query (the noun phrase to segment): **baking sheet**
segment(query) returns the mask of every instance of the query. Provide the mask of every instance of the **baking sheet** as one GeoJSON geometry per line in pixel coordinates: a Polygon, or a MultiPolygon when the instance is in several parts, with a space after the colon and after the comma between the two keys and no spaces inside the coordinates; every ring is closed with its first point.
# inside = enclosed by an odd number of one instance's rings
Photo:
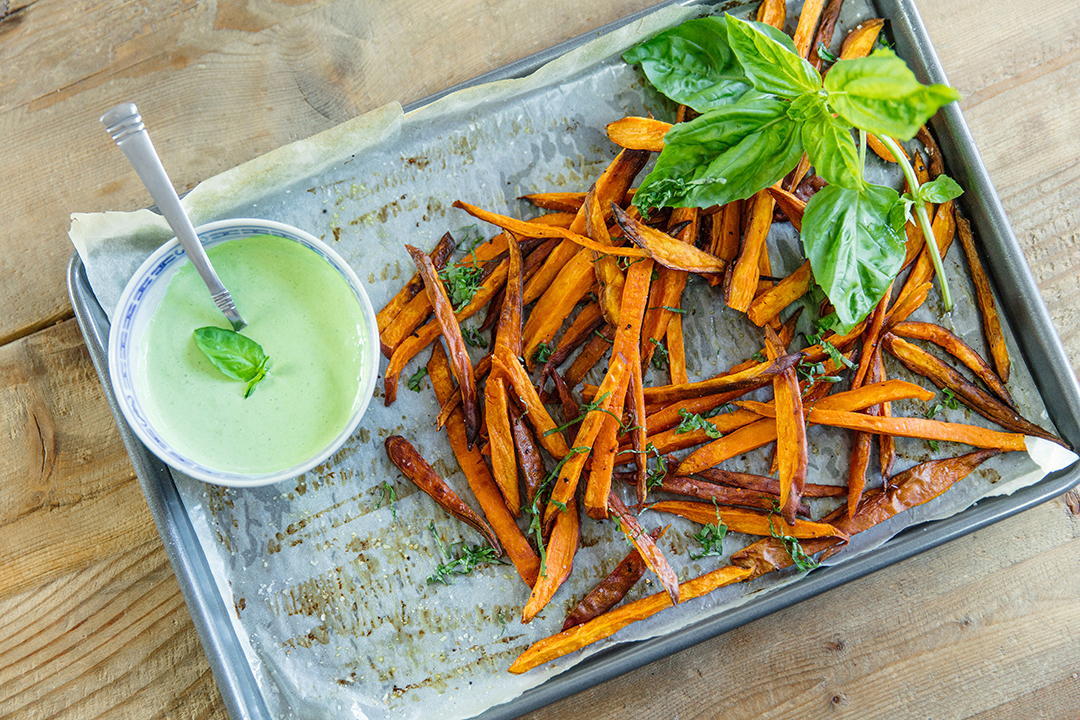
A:
{"type": "MultiPolygon", "coordinates": [[[[366,535],[358,529],[365,519],[382,531],[413,514],[426,517],[421,496],[400,497],[394,508],[373,506],[377,503],[372,490],[385,478],[387,466],[378,464],[380,439],[365,438],[362,431],[355,439],[352,449],[336,460],[333,466],[293,484],[284,484],[263,491],[220,491],[177,476],[175,483],[184,498],[186,516],[195,529],[209,563],[218,565],[213,573],[222,596],[233,604],[234,632],[248,651],[247,660],[269,703],[272,716],[309,715],[316,713],[379,716],[374,712],[392,704],[397,711],[423,707],[434,697],[442,717],[455,710],[461,717],[514,694],[524,687],[502,682],[507,679],[503,670],[530,637],[543,636],[561,622],[556,612],[548,611],[547,624],[532,636],[508,633],[497,618],[521,609],[524,588],[505,568],[483,572],[479,577],[459,580],[450,593],[435,593],[434,598],[416,592],[432,563],[398,572],[401,563],[389,562],[396,572],[380,578],[371,565],[388,566],[388,559],[411,562],[413,554],[430,559],[434,551],[423,527],[404,527],[401,535],[409,536],[409,542],[386,542],[384,532],[366,535]],[[382,698],[368,690],[356,691],[356,684],[372,685],[360,671],[356,680],[349,675],[362,666],[357,662],[357,655],[367,659],[372,673],[392,666],[387,661],[389,654],[374,654],[385,645],[378,637],[378,631],[395,640],[442,623],[457,634],[437,638],[439,643],[450,644],[435,650],[434,667],[441,669],[423,679],[430,682],[410,689],[400,668],[390,680],[379,679],[377,684],[386,689],[382,698]],[[473,665],[492,670],[489,687],[465,686],[467,702],[456,698],[453,674],[445,671],[473,665]],[[349,603],[348,594],[370,595],[372,588],[383,588],[384,594],[370,604],[382,621],[378,628],[357,619],[356,609],[349,603]],[[478,585],[482,597],[517,598],[476,611],[476,618],[461,615],[461,607],[477,606],[474,600],[464,600],[469,585],[478,585]],[[338,562],[333,553],[352,545],[360,549],[361,566],[354,559],[338,562]],[[320,688],[328,679],[344,690],[328,693],[320,688]],[[417,594],[403,611],[397,608],[401,598],[417,594]],[[363,454],[368,446],[375,446],[377,458],[363,454]],[[332,631],[336,643],[324,645],[332,631]],[[424,614],[422,622],[415,622],[412,616],[424,614]],[[393,519],[395,509],[402,520],[393,519]],[[295,632],[296,625],[308,633],[295,632]],[[311,568],[303,567],[304,562],[312,563],[311,568]]],[[[425,129],[434,122],[465,118],[467,130],[458,138],[457,151],[438,156],[439,144],[445,145],[448,138],[437,136],[435,152],[395,155],[385,153],[377,162],[365,153],[364,169],[370,176],[354,169],[359,166],[351,156],[339,157],[327,165],[326,158],[310,148],[291,148],[290,162],[307,162],[315,173],[328,173],[327,181],[312,188],[329,216],[325,232],[332,236],[338,231],[338,242],[356,252],[349,260],[360,270],[379,249],[372,246],[381,243],[391,250],[409,240],[415,213],[441,206],[443,213],[451,200],[459,197],[497,210],[509,197],[535,189],[551,189],[543,181],[581,184],[590,172],[594,175],[612,153],[602,138],[575,136],[571,148],[553,148],[559,155],[544,156],[542,142],[539,150],[541,160],[568,155],[578,161],[548,168],[536,178],[536,162],[530,164],[530,174],[496,182],[476,171],[484,164],[477,151],[482,147],[483,129],[478,128],[493,103],[490,90],[473,91],[428,109],[426,113],[402,118],[393,108],[382,111],[381,117],[364,119],[360,126],[336,129],[348,142],[365,143],[374,150],[390,138],[401,142],[410,119],[424,121],[425,129]],[[426,207],[406,207],[395,200],[369,210],[362,204],[371,193],[396,191],[400,180],[416,170],[416,158],[451,164],[453,171],[459,161],[462,174],[454,176],[454,194],[445,198],[429,195],[426,207]],[[386,223],[374,227],[386,229],[391,237],[365,234],[363,228],[372,229],[360,220],[371,212],[386,223]],[[394,219],[405,217],[396,227],[394,219]]],[[[738,617],[743,608],[731,609],[740,598],[719,596],[691,607],[691,603],[667,613],[654,627],[637,629],[636,638],[660,632],[662,642],[638,645],[656,647],[687,641],[686,635],[675,631],[681,624],[719,617],[709,611],[722,602],[727,607],[724,618],[738,617]]],[[[293,219],[287,213],[298,212],[293,193],[307,192],[305,181],[278,188],[278,194],[250,192],[246,203],[225,215],[257,214],[304,226],[303,218],[293,219]]],[[[595,92],[579,113],[552,119],[551,103],[543,102],[533,121],[550,123],[545,132],[570,128],[575,120],[587,129],[601,127],[612,115],[597,122],[588,115],[595,104],[595,92]]],[[[417,396],[413,408],[402,406],[408,392],[372,426],[391,430],[398,425],[414,425],[404,419],[433,414],[433,400],[417,396]]],[[[385,265],[385,273],[372,270],[368,279],[373,289],[373,301],[377,306],[409,273],[407,266],[385,265]]],[[[555,91],[572,108],[574,82],[591,82],[583,79],[566,82],[565,67],[546,70],[557,83],[555,91]]],[[[579,561],[586,566],[610,564],[613,555],[602,556],[600,548],[612,549],[610,543],[598,543],[579,561]]],[[[138,237],[141,242],[153,235],[153,224],[141,224],[143,220],[124,217],[122,223],[138,223],[139,232],[131,232],[135,225],[122,225],[124,237],[138,237]]],[[[808,584],[840,568],[815,573],[791,587],[800,594],[809,594],[829,580],[808,584]]],[[[451,457],[437,439],[424,437],[421,448],[431,456],[451,457]]],[[[612,668],[611,654],[590,664],[592,681],[603,675],[602,667],[612,668]]],[[[703,369],[705,356],[714,350],[702,344],[690,353],[690,359],[703,369]]],[[[434,221],[430,236],[415,240],[428,248],[447,226],[434,221]]],[[[439,531],[449,541],[462,531],[449,523],[440,523],[439,531]]],[[[107,291],[99,278],[93,286],[107,308],[107,291]]],[[[1036,357],[1060,355],[1060,347],[1041,348],[1036,357]]],[[[1059,382],[1060,360],[1052,362],[1051,380],[1041,382],[1059,382]]],[[[101,259],[87,252],[89,268],[102,268],[101,259]]],[[[203,220],[223,211],[220,207],[202,208],[203,220]]],[[[258,167],[244,166],[239,175],[258,176],[258,167]]],[[[627,105],[601,108],[601,112],[625,113],[627,105]]],[[[1075,397],[1075,380],[1065,383],[1066,397],[1075,397]]],[[[238,176],[218,178],[206,184],[237,182],[238,176]]],[[[683,578],[696,573],[692,565],[680,569],[683,578]]],[[[583,572],[580,580],[587,587],[596,579],[583,572]]],[[[491,137],[505,140],[505,123],[491,137]]],[[[617,83],[626,80],[618,75],[622,68],[609,69],[617,83]]],[[[521,84],[506,89],[511,95],[525,91],[521,84]]],[[[418,658],[399,654],[402,662],[420,663],[418,658]]],[[[624,659],[640,655],[633,649],[620,656],[624,659]]],[[[525,676],[526,684],[541,678],[540,674],[525,676]]],[[[970,503],[971,498],[953,498],[954,503],[970,503]]],[[[197,190],[191,205],[201,208],[197,190]]],[[[116,217],[99,220],[115,227],[116,217]]],[[[653,31],[643,24],[639,30],[645,36],[653,31]]],[[[641,98],[620,99],[623,103],[641,102],[641,98]]],[[[597,59],[582,53],[586,65],[597,59]]],[[[568,663],[558,663],[556,671],[563,672],[568,663]]],[[[413,142],[426,143],[430,138],[419,136],[413,142]]],[[[770,594],[770,597],[784,597],[782,590],[770,594]]],[[[1067,411],[1058,415],[1073,423],[1067,411]]],[[[529,703],[544,693],[533,693],[529,703]]],[[[513,711],[526,711],[517,703],[513,711]]],[[[522,141],[527,150],[535,145],[522,141]]],[[[398,482],[400,492],[408,488],[398,482]]],[[[834,574],[830,578],[842,577],[844,573],[834,574]]],[[[436,165],[444,173],[448,167],[436,165]]],[[[737,545],[727,545],[730,553],[737,545]]],[[[964,523],[950,524],[955,529],[964,523]]]]}

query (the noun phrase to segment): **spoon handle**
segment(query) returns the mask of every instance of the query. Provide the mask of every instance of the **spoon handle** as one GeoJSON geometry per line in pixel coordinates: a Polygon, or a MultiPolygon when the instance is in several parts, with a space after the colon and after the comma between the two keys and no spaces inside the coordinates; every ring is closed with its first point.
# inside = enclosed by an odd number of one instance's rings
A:
{"type": "Polygon", "coordinates": [[[100,119],[112,138],[124,153],[135,170],[209,289],[214,302],[238,332],[247,323],[240,316],[229,292],[223,285],[212,266],[190,220],[185,212],[154,147],[135,104],[123,103],[107,111],[100,119]]]}

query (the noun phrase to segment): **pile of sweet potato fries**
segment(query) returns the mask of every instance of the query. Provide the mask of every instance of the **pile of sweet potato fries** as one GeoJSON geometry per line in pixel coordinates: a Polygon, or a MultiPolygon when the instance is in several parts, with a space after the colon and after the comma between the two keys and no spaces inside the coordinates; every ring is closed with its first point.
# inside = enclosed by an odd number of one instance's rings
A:
{"type": "MultiPolygon", "coordinates": [[[[773,279],[766,239],[773,222],[800,223],[807,198],[822,186],[804,161],[784,182],[724,207],[655,209],[646,221],[630,204],[633,183],[652,153],[662,149],[667,123],[632,116],[610,124],[608,137],[623,150],[585,193],[541,193],[525,197],[544,213],[525,222],[457,201],[454,206],[502,231],[453,265],[454,240],[447,234],[429,254],[406,245],[418,272],[377,315],[383,351],[390,361],[385,374],[385,403],[394,403],[401,374],[411,360],[431,346],[426,369],[441,407],[438,423],[444,430],[484,517],[458,497],[404,437],[387,439],[387,454],[400,469],[451,513],[469,523],[512,563],[531,590],[521,618],[527,623],[546,606],[571,572],[583,513],[598,521],[613,519],[635,548],[569,616],[562,632],[530,647],[509,669],[518,674],[596,641],[669,606],[839,549],[850,536],[939,495],[992,455],[1025,448],[1025,434],[1062,441],[1018,414],[1008,390],[1009,360],[990,289],[968,225],[951,200],[931,209],[934,234],[942,256],[958,236],[973,276],[992,364],[940,325],[908,320],[932,290],[933,270],[920,234],[909,224],[905,278],[857,328],[793,352],[798,311],[781,318],[814,285],[808,262],[784,279],[773,279]],[[754,358],[693,383],[687,375],[682,298],[685,291],[715,293],[762,331],[754,358]],[[638,522],[638,512],[663,512],[761,537],[716,570],[681,583],[663,551],[638,522]],[[931,401],[936,394],[922,386],[886,376],[885,353],[998,425],[1002,430],[893,414],[891,403],[901,400],[931,401]],[[808,423],[848,429],[854,437],[846,486],[808,483],[808,423]],[[964,443],[979,450],[957,457],[929,461],[893,475],[896,436],[964,443]],[[718,468],[724,461],[774,443],[773,478],[718,468]],[[481,331],[493,330],[492,350],[473,366],[459,323],[487,308],[481,331]],[[664,591],[615,607],[647,569],[658,577],[664,591]],[[817,522],[810,519],[804,497],[845,496],[846,504],[817,522]],[[656,355],[666,356],[670,384],[645,387],[644,372],[656,355]],[[469,274],[476,293],[452,301],[447,280],[454,272],[469,274]],[[638,505],[628,509],[615,485],[632,484],[638,505]],[[607,364],[599,386],[581,385],[588,371],[607,364]],[[771,402],[745,400],[748,391],[771,387],[771,402]],[[935,345],[951,358],[948,362],[913,341],[935,345]],[[868,468],[876,438],[881,468],[868,468]],[[655,491],[690,499],[651,501],[655,491]],[[867,478],[879,475],[881,485],[867,490],[867,478]],[[687,281],[694,274],[719,290],[687,281]]],[[[820,67],[816,47],[829,45],[841,1],[807,0],[794,37],[799,51],[820,67]]],[[[925,129],[911,160],[924,183],[942,172],[941,153],[925,129]]],[[[876,19],[852,30],[841,57],[866,55],[883,24],[876,19]]],[[[782,28],[784,2],[766,1],[757,18],[782,28]]]]}

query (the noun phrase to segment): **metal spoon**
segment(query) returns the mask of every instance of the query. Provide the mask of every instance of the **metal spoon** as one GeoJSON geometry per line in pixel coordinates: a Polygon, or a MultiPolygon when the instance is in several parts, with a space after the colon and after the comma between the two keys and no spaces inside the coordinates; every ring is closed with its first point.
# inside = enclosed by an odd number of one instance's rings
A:
{"type": "Polygon", "coordinates": [[[187,216],[146,131],[144,124],[135,104],[123,103],[107,111],[100,118],[112,138],[124,153],[142,181],[210,291],[213,301],[231,323],[235,331],[239,331],[247,325],[240,315],[229,292],[223,285],[211,264],[190,220],[187,216]]]}

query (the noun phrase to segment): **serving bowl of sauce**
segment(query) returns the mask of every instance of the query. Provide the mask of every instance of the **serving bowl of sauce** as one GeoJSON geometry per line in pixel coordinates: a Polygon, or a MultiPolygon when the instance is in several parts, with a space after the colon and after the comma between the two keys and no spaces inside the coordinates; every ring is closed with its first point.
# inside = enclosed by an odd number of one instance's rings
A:
{"type": "Polygon", "coordinates": [[[217,485],[255,487],[293,478],[317,466],[339,449],[357,428],[374,392],[378,370],[378,336],[374,310],[356,274],[328,245],[300,229],[267,220],[239,219],[213,222],[195,229],[212,262],[248,324],[241,333],[260,345],[268,357],[267,375],[247,392],[246,384],[225,375],[196,344],[194,330],[204,327],[231,329],[175,237],[145,260],[122,293],[110,328],[108,356],[111,381],[124,417],[141,441],[168,465],[192,477],[217,485]]]}

